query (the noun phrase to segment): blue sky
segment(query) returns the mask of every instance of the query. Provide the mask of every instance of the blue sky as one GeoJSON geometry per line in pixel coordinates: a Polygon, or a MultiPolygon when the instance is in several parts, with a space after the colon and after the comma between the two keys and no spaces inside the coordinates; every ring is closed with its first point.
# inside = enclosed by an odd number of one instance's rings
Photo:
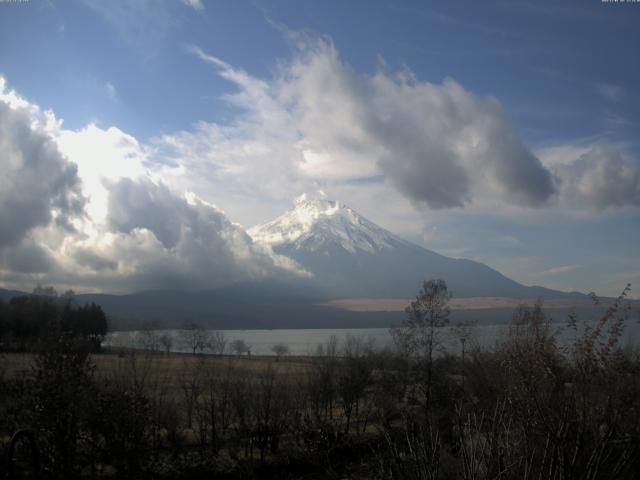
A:
{"type": "Polygon", "coordinates": [[[185,128],[200,119],[222,121],[232,113],[218,98],[233,87],[185,54],[184,46],[194,44],[258,77],[269,76],[277,60],[290,54],[290,45],[269,20],[295,30],[309,29],[332,38],[344,59],[358,71],[374,71],[381,55],[393,70],[406,65],[421,79],[437,83],[450,76],[478,95],[496,95],[513,118],[522,136],[531,143],[615,133],[628,139],[639,136],[640,99],[633,92],[640,76],[637,52],[639,12],[635,5],[615,5],[596,2],[460,2],[352,2],[298,1],[260,2],[204,2],[202,12],[176,2],[46,2],[34,2],[3,6],[0,35],[3,73],[24,95],[57,112],[73,128],[80,127],[93,120],[118,125],[143,140],[162,132],[185,128]],[[115,87],[118,99],[111,98],[104,87],[107,82],[115,87]],[[610,86],[610,98],[602,90],[610,86]]]}
{"type": "MultiPolygon", "coordinates": [[[[90,139],[131,160],[116,171],[101,159],[101,176],[116,181],[140,171],[178,193],[188,191],[224,210],[230,220],[247,227],[279,215],[301,191],[319,188],[349,204],[379,224],[441,253],[478,259],[523,283],[614,294],[628,282],[640,282],[640,179],[640,107],[639,82],[640,4],[611,4],[593,0],[576,2],[226,1],[107,2],[87,1],[0,3],[0,73],[9,89],[42,112],[48,109],[64,124],[53,134],[66,157],[77,164],[86,197],[105,186],[91,176],[90,139]],[[489,144],[479,156],[469,152],[469,137],[489,144]],[[468,129],[439,143],[440,132],[468,129]],[[334,103],[323,104],[323,81],[334,103]],[[455,171],[444,167],[448,161],[460,166],[455,171]],[[122,150],[123,138],[133,147],[122,150]],[[390,106],[398,98],[403,107],[390,106]],[[385,137],[374,145],[370,138],[385,137]]],[[[37,278],[11,271],[7,277],[17,284],[37,278]]],[[[54,245],[45,249],[62,264],[54,245]]]]}

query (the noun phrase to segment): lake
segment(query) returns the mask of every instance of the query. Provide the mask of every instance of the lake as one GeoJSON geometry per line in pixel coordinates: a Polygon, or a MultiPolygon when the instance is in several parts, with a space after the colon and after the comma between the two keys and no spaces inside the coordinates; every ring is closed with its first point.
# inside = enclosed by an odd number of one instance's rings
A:
{"type": "MultiPolygon", "coordinates": [[[[314,355],[319,345],[327,344],[334,335],[342,345],[350,336],[361,339],[365,342],[372,342],[375,348],[382,348],[392,345],[393,341],[388,328],[364,328],[360,329],[285,329],[263,330],[221,330],[229,343],[238,339],[244,340],[249,346],[253,355],[274,355],[271,349],[275,344],[286,344],[291,355],[314,355]]],[[[156,343],[162,335],[168,335],[171,339],[171,352],[192,352],[184,340],[184,330],[175,329],[173,330],[160,330],[148,332],[134,331],[118,331],[109,333],[104,342],[105,346],[141,348],[150,337],[156,343]]],[[[504,339],[509,327],[505,325],[483,325],[466,327],[466,334],[468,335],[467,346],[479,345],[484,348],[490,348],[504,339]]],[[[439,330],[438,335],[444,348],[451,353],[457,354],[460,350],[460,333],[453,327],[444,327],[439,330]]],[[[622,346],[637,345],[640,338],[640,323],[629,320],[620,343],[622,346]]],[[[568,344],[576,333],[565,329],[558,334],[559,344],[568,344]]],[[[563,324],[554,324],[551,329],[555,331],[563,324]]]]}

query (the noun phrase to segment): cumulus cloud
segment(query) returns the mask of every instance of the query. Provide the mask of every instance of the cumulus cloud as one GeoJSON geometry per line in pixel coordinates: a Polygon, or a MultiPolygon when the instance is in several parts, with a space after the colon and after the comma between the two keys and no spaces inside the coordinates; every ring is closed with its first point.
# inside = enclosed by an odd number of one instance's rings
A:
{"type": "Polygon", "coordinates": [[[377,114],[372,117],[376,123],[373,136],[385,139],[384,151],[378,162],[386,174],[408,195],[434,208],[443,208],[461,206],[472,201],[475,195],[490,194],[522,206],[538,206],[545,203],[554,191],[551,176],[541,163],[522,143],[496,99],[479,99],[452,80],[447,80],[440,85],[414,82],[408,85],[401,85],[384,76],[379,75],[377,81],[386,95],[379,95],[385,115],[377,114]]]}
{"type": "Polygon", "coordinates": [[[84,199],[81,194],[80,180],[77,174],[77,167],[62,156],[55,143],[39,125],[33,122],[28,109],[20,107],[14,108],[0,98],[0,166],[2,170],[0,183],[0,247],[19,245],[32,229],[48,225],[52,221],[68,230],[72,229],[72,220],[83,215],[84,199]]]}
{"type": "Polygon", "coordinates": [[[640,164],[627,157],[620,149],[606,145],[594,146],[571,162],[556,166],[555,171],[560,183],[560,188],[562,199],[571,206],[601,211],[610,207],[640,206],[640,164]]]}
{"type": "Polygon", "coordinates": [[[104,290],[114,292],[125,292],[155,288],[212,288],[237,282],[263,279],[268,277],[287,278],[308,275],[293,262],[253,243],[242,229],[228,220],[224,213],[194,194],[186,195],[170,188],[146,168],[154,151],[126,133],[114,127],[103,129],[92,123],[80,130],[65,130],[52,112],[44,112],[14,92],[6,90],[4,81],[0,76],[0,146],[4,154],[1,159],[4,174],[0,179],[0,275],[5,286],[31,287],[34,283],[43,281],[81,290],[104,290]]]}
{"type": "Polygon", "coordinates": [[[373,75],[358,74],[342,60],[330,40],[297,36],[298,53],[288,62],[281,63],[274,78],[266,80],[256,78],[193,46],[190,52],[215,66],[221,75],[238,86],[238,91],[224,98],[244,111],[234,124],[224,127],[217,124],[201,123],[195,132],[168,136],[163,139],[184,166],[204,159],[212,171],[221,176],[241,175],[245,182],[255,175],[262,179],[278,175],[285,178],[295,177],[301,183],[313,181],[322,183],[346,181],[384,176],[409,198],[432,208],[462,207],[480,197],[490,197],[524,206],[541,206],[555,193],[551,174],[521,141],[496,98],[480,98],[449,78],[439,85],[420,81],[409,71],[392,72],[380,71],[373,75]],[[263,175],[265,167],[271,169],[270,175],[263,175]]]}
{"type": "MultiPolygon", "coordinates": [[[[279,63],[272,78],[257,78],[192,45],[188,51],[212,66],[238,89],[224,98],[240,110],[234,121],[225,124],[201,122],[192,130],[164,136],[156,145],[171,163],[162,167],[161,175],[205,195],[208,180],[219,182],[234,193],[277,199],[320,188],[335,192],[350,184],[366,189],[377,182],[392,186],[415,204],[440,209],[470,206],[492,211],[498,203],[518,207],[562,206],[587,212],[638,205],[638,159],[619,145],[589,142],[561,144],[531,152],[519,136],[497,98],[477,96],[450,78],[438,84],[419,80],[410,70],[390,71],[385,64],[374,75],[360,74],[343,60],[329,39],[285,31],[296,47],[291,59],[279,63]]],[[[612,85],[601,85],[600,92],[611,99],[620,98],[624,91],[612,85]]]]}
{"type": "Polygon", "coordinates": [[[149,148],[142,145],[132,136],[115,127],[103,129],[91,123],[84,128],[77,130],[61,130],[56,133],[56,142],[60,151],[78,167],[78,174],[82,179],[83,191],[87,199],[86,209],[94,221],[101,221],[106,217],[108,205],[108,191],[104,184],[105,181],[116,181],[122,178],[138,178],[149,174],[145,165],[151,153],[149,148]]]}
{"type": "Polygon", "coordinates": [[[100,255],[92,250],[91,248],[73,246],[69,252],[69,257],[73,259],[78,265],[90,271],[95,272],[115,271],[118,266],[118,262],[100,255]]]}
{"type": "Polygon", "coordinates": [[[294,275],[287,270],[296,270],[293,264],[253,244],[252,240],[242,229],[230,222],[221,211],[194,195],[180,196],[171,191],[166,185],[154,182],[147,178],[136,180],[122,179],[110,186],[108,229],[114,236],[104,258],[111,258],[129,269],[127,276],[139,286],[152,287],[169,286],[182,288],[187,285],[203,288],[215,287],[240,281],[257,280],[272,275],[294,275]]]}
{"type": "Polygon", "coordinates": [[[120,232],[129,233],[136,228],[145,228],[153,232],[156,238],[161,241],[165,248],[173,248],[181,237],[183,221],[191,212],[188,204],[184,201],[175,197],[165,185],[156,185],[146,179],[137,183],[126,178],[110,186],[108,223],[111,229],[120,232]]]}
{"type": "Polygon", "coordinates": [[[102,290],[110,292],[127,292],[154,289],[209,289],[241,282],[262,280],[267,278],[292,279],[310,275],[289,259],[276,255],[269,249],[254,244],[251,239],[241,228],[229,221],[223,212],[192,194],[184,196],[172,191],[163,183],[156,183],[146,176],[136,179],[123,178],[114,182],[107,182],[109,197],[108,215],[104,223],[94,224],[84,232],[74,235],[65,235],[61,242],[53,242],[51,251],[43,247],[51,240],[48,235],[35,236],[33,245],[1,249],[3,277],[14,285],[30,285],[42,280],[59,285],[84,290],[102,290]]]}

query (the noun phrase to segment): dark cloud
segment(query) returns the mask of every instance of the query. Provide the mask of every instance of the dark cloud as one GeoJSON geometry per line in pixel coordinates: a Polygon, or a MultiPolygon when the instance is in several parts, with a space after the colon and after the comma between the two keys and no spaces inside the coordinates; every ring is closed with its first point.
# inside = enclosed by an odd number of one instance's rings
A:
{"type": "Polygon", "coordinates": [[[157,185],[148,180],[138,182],[128,179],[124,179],[108,185],[109,193],[109,212],[107,220],[110,228],[120,232],[129,233],[136,228],[145,228],[153,232],[156,238],[167,248],[173,248],[180,238],[185,217],[191,217],[192,213],[186,201],[173,195],[165,185],[157,185]]]}
{"type": "Polygon", "coordinates": [[[118,265],[116,261],[105,258],[95,253],[91,249],[85,248],[78,248],[73,252],[72,257],[77,263],[94,271],[100,272],[107,270],[115,270],[118,265]]]}
{"type": "Polygon", "coordinates": [[[82,214],[85,202],[80,193],[80,181],[77,174],[77,168],[63,157],[47,134],[34,127],[27,111],[11,108],[0,100],[0,167],[2,172],[0,180],[0,247],[18,245],[31,229],[36,227],[48,225],[55,215],[55,223],[70,230],[71,219],[82,214]]]}
{"type": "Polygon", "coordinates": [[[403,86],[386,78],[376,80],[382,85],[366,103],[380,108],[371,110],[368,123],[372,137],[383,140],[383,153],[379,158],[378,164],[392,182],[411,199],[424,203],[434,209],[461,207],[470,202],[477,196],[493,195],[521,206],[536,207],[545,203],[555,191],[551,174],[523,144],[500,105],[495,99],[481,99],[467,91],[454,81],[448,80],[440,85],[413,82],[403,86]]]}
{"type": "Polygon", "coordinates": [[[419,151],[406,151],[406,147],[402,150],[394,149],[394,155],[380,157],[379,165],[393,183],[409,198],[422,202],[435,209],[462,207],[471,200],[471,179],[465,170],[444,152],[438,152],[433,149],[429,152],[419,151]]]}
{"type": "Polygon", "coordinates": [[[7,270],[26,274],[41,273],[49,272],[55,265],[54,261],[46,250],[40,246],[27,241],[24,245],[12,247],[4,248],[0,250],[0,254],[2,258],[2,270],[7,270]]]}

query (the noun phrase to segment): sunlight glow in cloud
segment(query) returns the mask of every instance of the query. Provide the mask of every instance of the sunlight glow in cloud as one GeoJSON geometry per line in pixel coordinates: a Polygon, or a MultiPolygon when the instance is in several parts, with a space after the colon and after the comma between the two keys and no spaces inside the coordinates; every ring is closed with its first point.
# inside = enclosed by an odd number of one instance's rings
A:
{"type": "Polygon", "coordinates": [[[229,221],[220,210],[192,194],[186,195],[173,191],[144,167],[154,150],[140,144],[135,138],[114,127],[104,130],[92,123],[78,131],[64,130],[51,112],[42,113],[39,108],[12,91],[7,91],[3,78],[0,94],[0,145],[6,154],[2,156],[3,177],[0,181],[0,217],[3,228],[0,237],[0,272],[4,282],[26,289],[42,279],[64,286],[83,289],[120,292],[158,288],[211,288],[242,281],[257,280],[273,275],[283,278],[307,274],[291,261],[254,244],[244,231],[229,221]]]}

